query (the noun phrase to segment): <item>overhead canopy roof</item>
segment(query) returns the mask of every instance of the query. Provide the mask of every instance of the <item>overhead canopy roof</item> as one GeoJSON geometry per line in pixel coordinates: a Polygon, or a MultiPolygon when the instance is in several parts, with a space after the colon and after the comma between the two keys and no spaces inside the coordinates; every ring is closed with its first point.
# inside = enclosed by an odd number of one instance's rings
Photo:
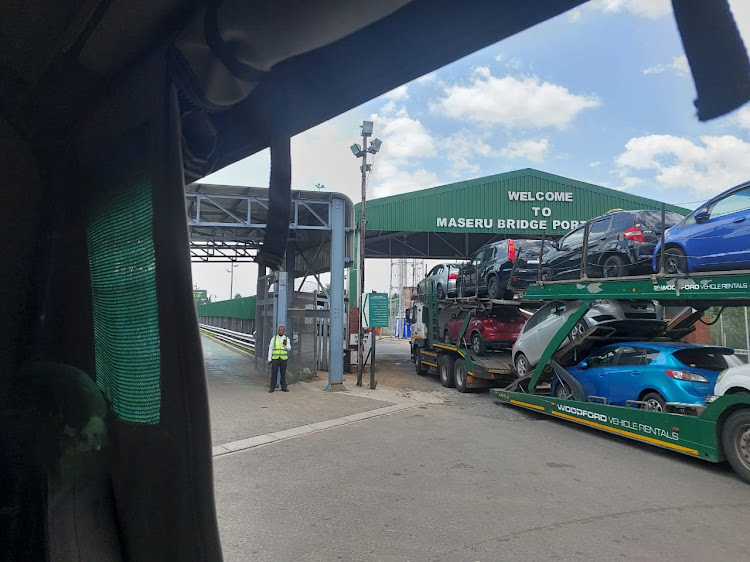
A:
{"type": "MultiPolygon", "coordinates": [[[[267,224],[269,201],[269,188],[194,183],[186,187],[186,211],[190,236],[191,257],[194,262],[252,261],[261,245],[267,224]]],[[[301,277],[308,273],[317,273],[330,270],[331,202],[338,199],[344,202],[346,234],[346,256],[351,258],[353,246],[353,205],[350,199],[342,194],[294,190],[292,194],[292,218],[288,249],[295,252],[295,277],[301,277]]]]}
{"type": "MultiPolygon", "coordinates": [[[[465,258],[487,242],[508,237],[525,238],[556,238],[585,221],[614,209],[661,209],[662,202],[528,168],[369,201],[366,207],[366,257],[465,258]]],[[[685,214],[689,210],[673,205],[666,205],[667,210],[685,214]]],[[[357,222],[360,213],[356,209],[357,222]]]]}

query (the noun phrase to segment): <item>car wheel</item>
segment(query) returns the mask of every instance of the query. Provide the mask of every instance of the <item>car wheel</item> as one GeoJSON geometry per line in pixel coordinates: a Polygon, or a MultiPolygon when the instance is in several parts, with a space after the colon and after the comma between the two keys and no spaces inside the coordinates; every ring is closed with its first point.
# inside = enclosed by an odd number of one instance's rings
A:
{"type": "Polygon", "coordinates": [[[439,370],[441,385],[447,388],[451,388],[455,386],[454,371],[454,364],[455,358],[449,355],[442,355],[439,359],[439,370]]]}
{"type": "Polygon", "coordinates": [[[555,391],[555,397],[559,399],[569,400],[573,400],[572,392],[569,387],[565,382],[561,381],[557,385],[555,391]]]}
{"type": "Polygon", "coordinates": [[[602,267],[602,275],[606,278],[610,278],[621,277],[625,275],[625,264],[623,259],[617,255],[610,255],[605,260],[602,267]]]}
{"type": "Polygon", "coordinates": [[[488,298],[493,299],[500,299],[500,293],[499,280],[495,275],[491,275],[489,279],[487,280],[487,284],[488,298]]]}
{"type": "Polygon", "coordinates": [[[449,331],[446,329],[444,333],[444,337],[443,340],[445,344],[449,344],[450,345],[452,343],[449,331]]]}
{"type": "Polygon", "coordinates": [[[656,392],[649,392],[642,397],[640,400],[646,404],[642,407],[647,410],[659,412],[666,412],[666,402],[660,394],[656,392]]]}
{"type": "Polygon", "coordinates": [[[442,300],[445,298],[445,294],[443,288],[441,284],[438,284],[437,289],[437,296],[438,300],[442,300]]]}
{"type": "Polygon", "coordinates": [[[475,354],[479,355],[483,355],[486,350],[485,345],[479,333],[477,332],[473,332],[471,340],[471,347],[475,354]]]}
{"type": "Polygon", "coordinates": [[[665,272],[668,274],[688,274],[685,254],[680,247],[671,247],[666,249],[665,254],[665,272]]]}
{"type": "Polygon", "coordinates": [[[524,354],[519,352],[516,357],[514,362],[516,371],[521,378],[531,373],[531,367],[528,360],[524,354]]]}
{"type": "Polygon", "coordinates": [[[588,327],[586,321],[581,318],[574,326],[571,330],[569,335],[570,341],[575,341],[581,338],[583,334],[587,331],[588,327]]]}
{"type": "Polygon", "coordinates": [[[545,282],[552,281],[553,279],[553,274],[551,269],[547,268],[543,268],[540,272],[539,277],[540,280],[545,282]]]}
{"type": "Polygon", "coordinates": [[[744,409],[735,412],[727,419],[722,429],[721,437],[723,450],[727,460],[732,468],[744,482],[750,483],[750,410],[744,409]]]}
{"type": "Polygon", "coordinates": [[[456,389],[460,392],[464,393],[468,391],[467,382],[467,373],[465,361],[462,359],[456,359],[454,365],[454,381],[456,389]]]}
{"type": "Polygon", "coordinates": [[[424,367],[422,363],[420,350],[417,348],[415,352],[415,367],[417,375],[423,376],[427,374],[427,368],[424,367]]]}

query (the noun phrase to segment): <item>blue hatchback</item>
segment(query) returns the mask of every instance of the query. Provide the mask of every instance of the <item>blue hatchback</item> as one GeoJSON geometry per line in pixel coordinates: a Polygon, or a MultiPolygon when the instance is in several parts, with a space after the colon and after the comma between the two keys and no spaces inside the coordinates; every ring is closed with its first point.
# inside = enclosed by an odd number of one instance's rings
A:
{"type": "MultiPolygon", "coordinates": [[[[665,236],[665,272],[671,274],[682,274],[690,272],[729,269],[750,269],[750,182],[746,182],[715,197],[691,213],[683,220],[666,231],[665,236]]],[[[659,271],[661,243],[656,246],[653,258],[653,270],[659,271]]]]}
{"type": "MultiPolygon", "coordinates": [[[[731,348],[696,345],[687,343],[628,342],[608,345],[567,370],[582,386],[585,400],[592,396],[606,398],[608,403],[625,406],[627,400],[640,400],[646,403],[646,408],[657,411],[664,411],[666,402],[703,404],[706,396],[711,393],[720,372],[729,367],[741,364],[731,348]]],[[[551,395],[563,399],[571,395],[566,384],[555,377],[551,386],[551,395]]]]}

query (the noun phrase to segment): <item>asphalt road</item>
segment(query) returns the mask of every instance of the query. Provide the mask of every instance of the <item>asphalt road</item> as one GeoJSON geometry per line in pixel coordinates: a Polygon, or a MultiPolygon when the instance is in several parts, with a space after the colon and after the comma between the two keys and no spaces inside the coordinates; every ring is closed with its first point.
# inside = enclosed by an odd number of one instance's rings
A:
{"type": "Polygon", "coordinates": [[[465,394],[442,388],[436,377],[418,377],[403,353],[403,342],[380,345],[378,383],[407,381],[415,393],[441,393],[443,401],[217,458],[215,464],[217,507],[226,560],[403,560],[472,561],[557,559],[562,560],[747,560],[750,554],[750,487],[738,480],[727,466],[718,466],[494,403],[486,392],[465,394]]]}

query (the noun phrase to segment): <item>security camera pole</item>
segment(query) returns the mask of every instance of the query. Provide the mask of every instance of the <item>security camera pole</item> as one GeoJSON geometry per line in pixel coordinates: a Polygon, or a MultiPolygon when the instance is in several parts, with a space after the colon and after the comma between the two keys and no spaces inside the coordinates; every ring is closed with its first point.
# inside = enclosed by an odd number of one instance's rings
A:
{"type": "Polygon", "coordinates": [[[367,139],[373,134],[373,121],[363,121],[362,128],[362,146],[355,144],[349,148],[357,158],[362,158],[361,175],[361,203],[358,246],[359,250],[359,261],[358,265],[359,283],[357,299],[360,310],[358,338],[358,347],[357,386],[362,386],[364,366],[364,338],[363,311],[365,287],[364,262],[365,258],[365,241],[366,221],[365,214],[366,200],[367,172],[371,169],[367,162],[367,153],[376,154],[379,150],[382,143],[378,138],[374,139],[371,146],[367,147],[367,139]]]}

